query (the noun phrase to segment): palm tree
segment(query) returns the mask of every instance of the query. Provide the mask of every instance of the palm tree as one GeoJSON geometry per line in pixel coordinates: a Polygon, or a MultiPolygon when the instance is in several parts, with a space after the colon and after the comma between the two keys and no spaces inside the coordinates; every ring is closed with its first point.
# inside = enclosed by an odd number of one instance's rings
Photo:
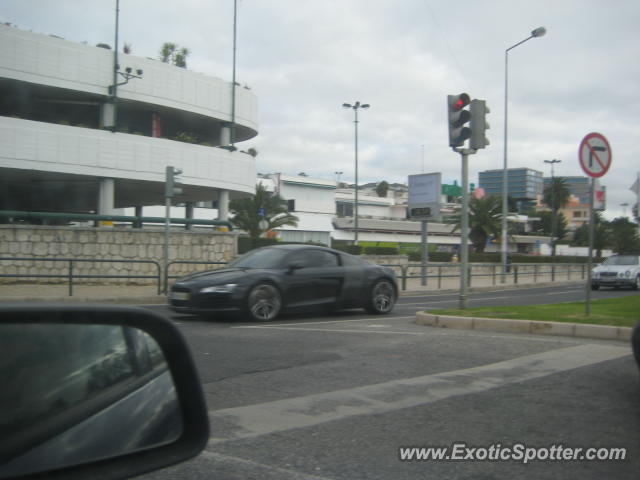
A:
{"type": "Polygon", "coordinates": [[[552,215],[552,227],[551,231],[552,235],[552,256],[555,256],[556,250],[556,238],[558,210],[564,207],[569,201],[571,194],[564,178],[560,177],[552,177],[548,186],[544,189],[543,196],[544,203],[551,207],[552,215]]]}
{"type": "Polygon", "coordinates": [[[256,184],[256,193],[251,198],[247,198],[232,200],[229,205],[230,212],[235,216],[230,220],[234,225],[248,233],[252,239],[258,238],[266,231],[286,225],[297,226],[298,217],[288,212],[287,203],[280,195],[269,193],[262,184],[256,184]],[[266,228],[261,228],[260,224],[261,220],[265,220],[267,224],[266,228]]]}
{"type": "Polygon", "coordinates": [[[543,202],[550,207],[554,213],[568,204],[571,194],[565,179],[561,177],[552,177],[551,181],[544,190],[543,195],[543,202]]]}
{"type": "MultiPolygon", "coordinates": [[[[469,238],[476,253],[483,253],[486,246],[487,240],[491,235],[496,238],[500,238],[501,230],[502,206],[500,197],[491,196],[481,198],[471,197],[469,204],[469,238]]],[[[461,217],[460,215],[454,220],[456,224],[453,231],[455,231],[461,228],[461,217]]]]}

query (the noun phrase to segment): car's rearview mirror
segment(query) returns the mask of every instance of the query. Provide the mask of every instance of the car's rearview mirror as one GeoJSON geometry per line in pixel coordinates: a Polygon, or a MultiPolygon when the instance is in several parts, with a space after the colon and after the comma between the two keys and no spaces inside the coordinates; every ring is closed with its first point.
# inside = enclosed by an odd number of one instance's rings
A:
{"type": "Polygon", "coordinates": [[[171,322],[147,310],[124,307],[25,306],[0,307],[0,374],[3,379],[0,397],[0,475],[2,479],[47,473],[49,478],[63,477],[93,478],[93,469],[100,469],[100,479],[129,477],[179,462],[200,452],[208,440],[208,418],[199,379],[182,335],[171,322]]]}

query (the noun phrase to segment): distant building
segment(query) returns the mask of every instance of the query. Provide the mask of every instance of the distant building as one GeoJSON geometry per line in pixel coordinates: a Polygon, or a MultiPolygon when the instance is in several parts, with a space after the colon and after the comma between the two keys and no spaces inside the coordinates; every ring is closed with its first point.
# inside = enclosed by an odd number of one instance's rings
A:
{"type": "MultiPolygon", "coordinates": [[[[518,212],[523,213],[534,207],[539,201],[543,193],[543,172],[527,168],[512,168],[507,170],[507,194],[517,202],[518,208],[518,212]]],[[[491,196],[498,196],[502,197],[503,191],[503,169],[479,171],[479,187],[485,190],[486,195],[491,196]]]]}
{"type": "MultiPolygon", "coordinates": [[[[567,222],[569,230],[573,231],[589,221],[589,204],[590,178],[583,176],[561,176],[570,192],[570,197],[568,203],[558,211],[563,214],[567,222]]],[[[596,191],[604,192],[596,200],[594,207],[598,210],[602,210],[606,209],[606,186],[600,186],[596,179],[596,191]]],[[[551,184],[551,177],[545,177],[543,180],[545,189],[551,184]]],[[[544,205],[541,200],[540,206],[547,210],[550,206],[544,205]]]]}
{"type": "MultiPolygon", "coordinates": [[[[583,176],[563,176],[561,177],[557,177],[563,179],[570,193],[577,198],[577,202],[583,204],[589,204],[589,198],[590,178],[583,176]]],[[[551,183],[551,177],[545,177],[543,180],[545,190],[551,183]]]]}
{"type": "MultiPolygon", "coordinates": [[[[297,227],[285,226],[275,229],[277,236],[281,241],[298,242],[312,242],[330,245],[334,242],[352,242],[354,238],[354,219],[355,189],[345,184],[323,179],[274,173],[259,176],[258,180],[268,191],[277,192],[287,203],[290,212],[300,218],[297,227]]],[[[393,184],[393,191],[401,194],[379,197],[374,191],[375,183],[359,189],[358,200],[358,238],[361,245],[393,244],[411,249],[419,248],[421,240],[421,222],[407,219],[407,205],[401,192],[408,190],[405,185],[393,184]]],[[[509,251],[523,253],[539,253],[540,246],[548,243],[548,237],[531,235],[529,226],[532,220],[525,216],[509,215],[509,222],[518,226],[518,233],[510,237],[509,251]]],[[[428,233],[428,243],[435,246],[437,251],[455,251],[460,246],[460,230],[449,223],[429,222],[428,233]]],[[[460,206],[456,202],[461,192],[460,186],[455,185],[443,185],[441,199],[444,216],[455,214],[460,206]]],[[[489,241],[486,252],[499,252],[499,244],[489,241]]]]}
{"type": "MultiPolygon", "coordinates": [[[[0,209],[37,212],[113,214],[116,210],[133,207],[142,215],[144,207],[164,205],[165,167],[171,166],[182,170],[181,182],[184,193],[178,200],[192,208],[201,202],[218,205],[218,219],[227,220],[229,200],[249,196],[255,192],[255,157],[230,148],[232,88],[230,82],[148,58],[119,53],[116,71],[114,51],[0,25],[0,44],[3,48],[0,73],[0,209]]],[[[258,132],[257,98],[251,91],[240,87],[235,93],[235,139],[238,143],[255,137],[258,132]]]]}

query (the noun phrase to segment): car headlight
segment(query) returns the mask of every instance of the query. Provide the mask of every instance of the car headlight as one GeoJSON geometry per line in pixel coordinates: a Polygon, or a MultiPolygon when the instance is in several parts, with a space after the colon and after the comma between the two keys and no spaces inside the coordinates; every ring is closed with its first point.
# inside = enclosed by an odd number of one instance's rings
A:
{"type": "Polygon", "coordinates": [[[237,284],[226,284],[224,285],[219,285],[208,287],[202,288],[199,293],[231,293],[237,286],[237,284]]]}
{"type": "Polygon", "coordinates": [[[625,277],[628,278],[630,277],[631,273],[630,269],[629,271],[628,269],[625,273],[625,277]]]}

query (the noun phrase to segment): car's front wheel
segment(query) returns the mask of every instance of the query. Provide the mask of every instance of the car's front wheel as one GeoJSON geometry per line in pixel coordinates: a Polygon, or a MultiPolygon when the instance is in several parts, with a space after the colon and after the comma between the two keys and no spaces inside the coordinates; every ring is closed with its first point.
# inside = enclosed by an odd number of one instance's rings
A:
{"type": "Polygon", "coordinates": [[[390,313],[393,309],[395,304],[396,296],[395,288],[392,283],[387,280],[378,280],[373,286],[370,292],[368,303],[365,307],[365,309],[368,313],[375,314],[385,314],[390,313]]]}
{"type": "Polygon", "coordinates": [[[274,285],[267,283],[263,283],[254,286],[250,291],[247,298],[246,310],[253,320],[260,321],[269,321],[275,319],[281,311],[282,305],[281,295],[278,290],[274,285]]]}

